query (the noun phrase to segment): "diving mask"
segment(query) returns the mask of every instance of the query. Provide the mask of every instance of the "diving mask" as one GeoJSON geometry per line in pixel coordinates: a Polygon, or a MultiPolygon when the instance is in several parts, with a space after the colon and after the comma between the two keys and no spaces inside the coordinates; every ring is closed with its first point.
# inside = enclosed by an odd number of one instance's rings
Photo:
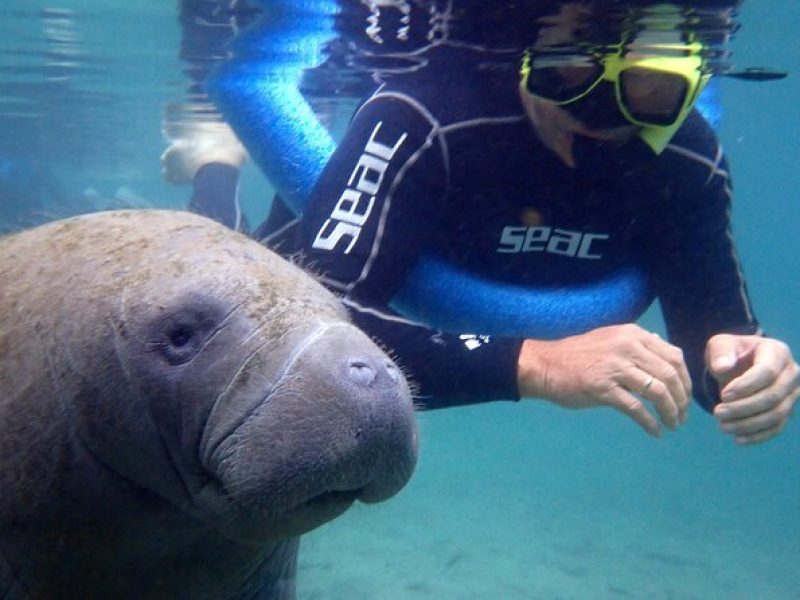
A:
{"type": "Polygon", "coordinates": [[[572,51],[559,54],[551,51],[546,53],[526,52],[521,70],[522,86],[531,94],[560,106],[567,106],[587,96],[604,80],[612,84],[617,106],[626,121],[642,128],[638,135],[658,154],[664,150],[669,141],[688,116],[696,100],[711,77],[702,55],[703,47],[700,43],[648,45],[641,53],[634,47],[620,44],[604,52],[596,50],[579,53],[572,51]]]}

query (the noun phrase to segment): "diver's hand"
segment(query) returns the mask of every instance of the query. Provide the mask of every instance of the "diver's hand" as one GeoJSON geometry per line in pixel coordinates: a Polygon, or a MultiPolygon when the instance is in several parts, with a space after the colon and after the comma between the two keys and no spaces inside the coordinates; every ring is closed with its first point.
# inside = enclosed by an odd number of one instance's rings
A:
{"type": "Polygon", "coordinates": [[[788,421],[800,393],[800,370],[787,345],[779,340],[753,335],[735,335],[722,334],[711,337],[706,348],[706,366],[719,384],[721,401],[714,409],[714,415],[718,420],[722,430],[733,435],[736,442],[743,445],[755,444],[771,438],[782,432],[788,421]]]}
{"type": "Polygon", "coordinates": [[[239,169],[248,157],[246,151],[234,133],[226,123],[213,121],[211,122],[194,122],[183,125],[179,135],[169,138],[171,143],[161,156],[162,174],[169,183],[178,184],[191,183],[198,170],[205,165],[213,163],[225,164],[239,169]]]}
{"type": "Polygon", "coordinates": [[[672,430],[686,420],[691,396],[691,381],[680,349],[634,324],[598,328],[584,334],[553,341],[526,340],[523,344],[518,363],[518,383],[521,397],[540,397],[566,408],[587,408],[599,406],[609,406],[626,414],[651,435],[658,436],[662,433],[660,423],[672,430]],[[659,419],[648,410],[642,400],[651,402],[659,419]]]}

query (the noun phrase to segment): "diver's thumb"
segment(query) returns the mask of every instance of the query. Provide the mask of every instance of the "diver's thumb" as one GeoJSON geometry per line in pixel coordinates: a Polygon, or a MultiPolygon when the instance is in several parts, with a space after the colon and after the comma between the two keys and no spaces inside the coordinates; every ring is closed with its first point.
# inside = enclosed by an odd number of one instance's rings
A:
{"type": "Polygon", "coordinates": [[[736,367],[738,359],[738,351],[737,336],[725,334],[720,334],[712,337],[709,341],[706,347],[706,364],[709,370],[715,377],[729,373],[736,367]]]}

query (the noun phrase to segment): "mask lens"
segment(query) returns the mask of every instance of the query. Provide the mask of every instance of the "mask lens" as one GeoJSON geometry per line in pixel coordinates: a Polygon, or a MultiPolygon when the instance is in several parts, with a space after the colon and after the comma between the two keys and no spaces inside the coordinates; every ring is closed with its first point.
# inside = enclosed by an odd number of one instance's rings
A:
{"type": "Polygon", "coordinates": [[[668,126],[674,124],[680,114],[689,93],[689,83],[686,78],[681,75],[642,67],[631,67],[622,71],[619,76],[620,99],[624,107],[635,121],[645,125],[662,126],[668,126]]]}
{"type": "Polygon", "coordinates": [[[565,103],[575,100],[591,88],[600,78],[603,72],[603,67],[593,61],[575,63],[563,62],[547,64],[542,64],[538,60],[531,65],[526,84],[527,91],[536,96],[558,103],[565,103]]]}

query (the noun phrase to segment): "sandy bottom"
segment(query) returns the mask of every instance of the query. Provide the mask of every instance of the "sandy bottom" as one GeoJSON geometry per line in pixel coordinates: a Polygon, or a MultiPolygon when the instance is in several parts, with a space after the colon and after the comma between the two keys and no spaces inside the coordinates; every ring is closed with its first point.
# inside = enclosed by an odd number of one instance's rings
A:
{"type": "Polygon", "coordinates": [[[420,414],[421,460],[412,482],[398,496],[379,506],[356,505],[348,514],[305,537],[301,551],[298,591],[300,599],[503,599],[590,600],[615,599],[800,600],[800,446],[796,421],[778,441],[756,448],[738,448],[715,428],[713,420],[695,407],[686,428],[657,440],[648,437],[621,416],[606,410],[567,412],[530,401],[521,404],[501,403],[420,414]]]}

